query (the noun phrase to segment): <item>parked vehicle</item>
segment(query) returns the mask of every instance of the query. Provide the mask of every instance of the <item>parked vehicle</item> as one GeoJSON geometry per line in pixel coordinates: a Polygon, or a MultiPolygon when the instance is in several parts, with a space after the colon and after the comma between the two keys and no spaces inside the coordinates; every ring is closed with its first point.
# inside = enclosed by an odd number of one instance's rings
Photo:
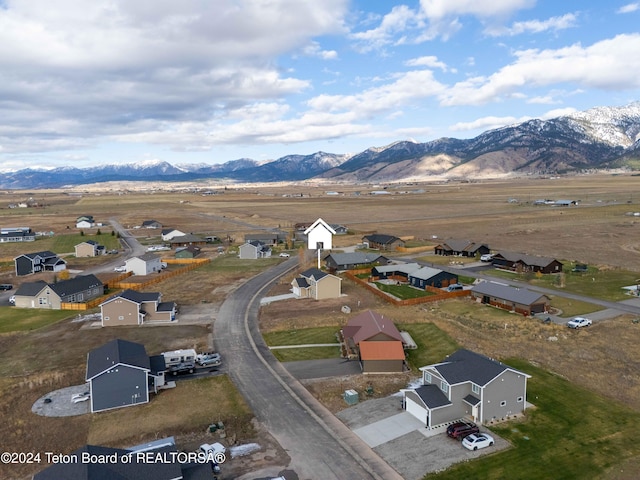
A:
{"type": "Polygon", "coordinates": [[[592,325],[592,321],[590,319],[583,317],[576,317],[566,323],[569,328],[577,329],[583,327],[588,327],[588,326],[592,325]]]}
{"type": "Polygon", "coordinates": [[[195,362],[183,362],[169,367],[169,371],[173,376],[177,375],[181,373],[187,373],[192,374],[195,370],[195,362]]]}
{"type": "Polygon", "coordinates": [[[462,290],[464,289],[463,285],[459,284],[452,284],[447,287],[447,291],[450,292],[462,290]]]}
{"type": "Polygon", "coordinates": [[[494,446],[494,440],[492,436],[486,433],[479,434],[472,434],[465,437],[462,442],[462,445],[466,448],[473,451],[490,446],[494,446]]]}
{"type": "Polygon", "coordinates": [[[225,454],[226,452],[226,447],[217,441],[216,443],[210,444],[205,443],[200,446],[200,452],[207,454],[211,453],[213,454],[220,453],[225,454]]]}
{"type": "Polygon", "coordinates": [[[459,440],[471,434],[479,433],[479,427],[471,422],[461,421],[450,425],[447,428],[447,435],[452,438],[459,440]]]}
{"type": "Polygon", "coordinates": [[[221,357],[220,354],[212,351],[208,352],[204,352],[200,353],[195,356],[195,359],[198,364],[200,364],[204,361],[213,360],[211,359],[221,361],[221,357]]]}
{"type": "Polygon", "coordinates": [[[115,272],[126,272],[126,266],[124,265],[116,267],[114,269],[115,272]]]}
{"type": "Polygon", "coordinates": [[[480,261],[485,262],[491,262],[493,258],[493,255],[491,254],[484,254],[480,256],[480,261]]]}
{"type": "Polygon", "coordinates": [[[11,284],[0,284],[0,289],[1,291],[5,291],[13,289],[13,285],[11,284]]]}
{"type": "Polygon", "coordinates": [[[198,362],[200,366],[206,367],[217,366],[221,365],[221,359],[219,355],[216,357],[212,357],[206,358],[198,362]]]}
{"type": "Polygon", "coordinates": [[[15,295],[13,295],[8,299],[10,300],[8,300],[10,304],[15,305],[15,295]]]}
{"type": "Polygon", "coordinates": [[[167,371],[170,371],[171,367],[179,365],[184,363],[188,363],[195,364],[196,360],[196,351],[193,349],[182,349],[173,351],[163,352],[162,354],[165,360],[165,364],[167,371]]]}
{"type": "Polygon", "coordinates": [[[283,252],[279,254],[279,257],[285,258],[289,258],[290,256],[290,254],[285,252],[283,252]]]}

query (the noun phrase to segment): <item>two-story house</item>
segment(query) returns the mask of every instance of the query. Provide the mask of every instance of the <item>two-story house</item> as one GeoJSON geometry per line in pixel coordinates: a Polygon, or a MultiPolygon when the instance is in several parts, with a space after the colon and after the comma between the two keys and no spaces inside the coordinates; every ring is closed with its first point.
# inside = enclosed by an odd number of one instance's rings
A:
{"type": "Polygon", "coordinates": [[[529,375],[488,357],[465,349],[461,349],[446,357],[442,362],[422,367],[422,386],[415,388],[402,390],[404,409],[424,423],[425,427],[430,428],[463,418],[468,418],[481,424],[497,421],[523,413],[526,408],[526,392],[529,375]]]}
{"type": "Polygon", "coordinates": [[[14,258],[15,270],[17,276],[20,276],[47,271],[58,272],[66,269],[66,262],[51,251],[40,251],[42,252],[29,253],[20,255],[14,258]]]}

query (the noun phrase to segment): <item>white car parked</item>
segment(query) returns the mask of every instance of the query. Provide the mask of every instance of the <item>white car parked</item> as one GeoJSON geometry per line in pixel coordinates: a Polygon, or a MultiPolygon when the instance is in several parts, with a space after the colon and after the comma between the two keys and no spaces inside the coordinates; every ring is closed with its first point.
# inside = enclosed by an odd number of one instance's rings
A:
{"type": "Polygon", "coordinates": [[[114,269],[115,272],[126,272],[126,266],[124,265],[116,267],[114,269]]]}
{"type": "Polygon", "coordinates": [[[71,400],[72,403],[78,403],[82,402],[87,401],[90,399],[90,392],[85,392],[72,395],[71,400]]]}
{"type": "Polygon", "coordinates": [[[285,258],[289,258],[290,256],[290,254],[285,252],[283,252],[279,254],[279,257],[285,258]]]}
{"type": "Polygon", "coordinates": [[[479,433],[477,434],[472,434],[467,436],[463,439],[462,444],[464,447],[470,450],[476,450],[490,446],[494,445],[494,441],[493,437],[486,433],[479,433]]]}
{"type": "Polygon", "coordinates": [[[588,327],[588,326],[592,325],[592,321],[590,319],[583,317],[576,317],[566,323],[569,328],[577,329],[583,327],[588,327]]]}

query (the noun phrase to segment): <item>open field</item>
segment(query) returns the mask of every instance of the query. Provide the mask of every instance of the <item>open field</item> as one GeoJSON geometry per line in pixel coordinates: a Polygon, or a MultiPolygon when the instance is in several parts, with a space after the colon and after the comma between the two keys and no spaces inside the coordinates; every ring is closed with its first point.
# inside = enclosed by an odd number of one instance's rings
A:
{"type": "MultiPolygon", "coordinates": [[[[586,263],[602,274],[590,282],[566,275],[566,289],[576,288],[593,295],[615,295],[610,284],[640,278],[640,219],[626,213],[640,211],[640,177],[595,175],[569,178],[390,186],[391,196],[368,196],[369,185],[320,187],[308,185],[231,188],[206,197],[192,190],[179,192],[75,189],[73,196],[62,192],[9,192],[0,194],[0,224],[4,226],[28,226],[37,231],[50,231],[72,243],[76,216],[88,214],[105,223],[112,217],[131,228],[150,218],[186,232],[217,236],[233,249],[243,242],[245,233],[279,228],[293,238],[293,224],[322,217],[327,222],[347,225],[351,234],[333,238],[337,249],[359,243],[363,234],[374,232],[414,237],[414,244],[434,244],[453,237],[487,244],[494,250],[502,249],[586,263]],[[581,201],[578,206],[567,208],[532,205],[537,198],[569,198],[581,201]],[[3,206],[32,196],[46,206],[34,209],[8,209],[3,206]],[[324,196],[325,189],[344,192],[337,196],[324,196]],[[294,198],[282,195],[295,193],[306,195],[294,198]]],[[[277,302],[262,307],[260,325],[264,332],[288,332],[320,327],[340,328],[349,317],[372,308],[395,320],[399,327],[410,331],[422,348],[408,355],[413,368],[436,361],[460,346],[511,362],[519,362],[534,375],[530,393],[555,396],[557,388],[581,396],[604,411],[608,401],[613,411],[634,426],[640,407],[640,352],[637,348],[640,325],[631,323],[631,315],[601,322],[587,330],[571,331],[559,325],[546,325],[462,299],[397,309],[346,279],[343,283],[344,298],[329,301],[297,300],[277,302]],[[350,316],[340,312],[343,305],[351,307],[350,316]],[[571,390],[564,381],[585,390],[571,390]]],[[[81,328],[81,324],[55,318],[38,319],[35,311],[34,318],[10,318],[9,329],[24,331],[0,334],[0,436],[20,451],[69,451],[93,438],[119,444],[128,434],[109,431],[99,438],[91,416],[56,419],[38,417],[30,412],[32,401],[51,390],[83,382],[87,351],[117,337],[144,343],[149,354],[182,347],[207,348],[211,343],[210,324],[106,330],[81,328]]],[[[218,255],[213,246],[204,253],[212,262],[187,274],[153,286],[167,301],[206,309],[214,321],[220,301],[244,279],[280,260],[240,261],[234,254],[218,255]]],[[[621,480],[626,477],[601,474],[619,460],[639,453],[624,445],[631,442],[627,426],[588,408],[587,413],[608,437],[589,438],[590,431],[575,430],[566,453],[548,449],[544,461],[583,462],[578,446],[601,450],[591,461],[594,479],[600,475],[621,480]]],[[[383,395],[404,386],[412,374],[392,379],[387,377],[338,379],[332,385],[307,381],[306,386],[333,410],[345,407],[339,395],[347,385],[374,383],[374,395],[383,395]]],[[[539,435],[546,423],[559,422],[566,415],[568,425],[581,420],[557,407],[549,418],[533,418],[530,432],[500,433],[520,447],[509,452],[523,452],[532,458],[542,440],[526,443],[522,436],[539,435]]],[[[56,248],[48,239],[22,245],[0,244],[0,258],[13,258],[17,252],[30,252],[56,248]]],[[[15,279],[11,261],[0,270],[0,283],[32,282],[36,278],[15,279]]],[[[130,229],[144,242],[154,243],[159,232],[130,229]]],[[[194,384],[194,396],[204,392],[215,406],[215,389],[194,384]]],[[[285,293],[294,275],[282,279],[270,294],[285,293]]],[[[23,478],[33,469],[10,473],[0,471],[2,478],[23,478]]],[[[550,429],[550,438],[563,445],[562,430],[550,429]]],[[[167,419],[161,431],[171,432],[178,414],[167,419]]],[[[74,259],[80,269],[103,260],[74,259]]],[[[589,312],[589,305],[571,305],[577,313],[589,312]]],[[[188,423],[198,432],[201,415],[188,423]]],[[[305,358],[316,358],[312,352],[297,352],[305,358]]],[[[499,463],[500,456],[491,456],[486,461],[499,463]]],[[[570,394],[556,396],[570,403],[570,394]]],[[[129,416],[142,410],[124,409],[129,416]]],[[[104,226],[102,238],[112,238],[104,226]]],[[[301,270],[315,265],[311,262],[301,266],[301,270]]],[[[580,477],[584,471],[568,470],[580,477]]],[[[539,410],[549,405],[544,398],[539,410]]],[[[475,462],[459,468],[474,468],[475,462]]],[[[180,434],[188,437],[187,427],[180,434]]]]}

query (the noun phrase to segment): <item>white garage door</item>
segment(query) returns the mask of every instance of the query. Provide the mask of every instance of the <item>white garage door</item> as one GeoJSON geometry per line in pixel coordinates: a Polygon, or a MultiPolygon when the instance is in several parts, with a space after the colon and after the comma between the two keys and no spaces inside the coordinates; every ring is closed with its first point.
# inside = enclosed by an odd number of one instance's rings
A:
{"type": "Polygon", "coordinates": [[[419,420],[426,426],[427,424],[428,411],[422,406],[407,396],[405,399],[405,405],[406,411],[414,416],[419,420]]]}

